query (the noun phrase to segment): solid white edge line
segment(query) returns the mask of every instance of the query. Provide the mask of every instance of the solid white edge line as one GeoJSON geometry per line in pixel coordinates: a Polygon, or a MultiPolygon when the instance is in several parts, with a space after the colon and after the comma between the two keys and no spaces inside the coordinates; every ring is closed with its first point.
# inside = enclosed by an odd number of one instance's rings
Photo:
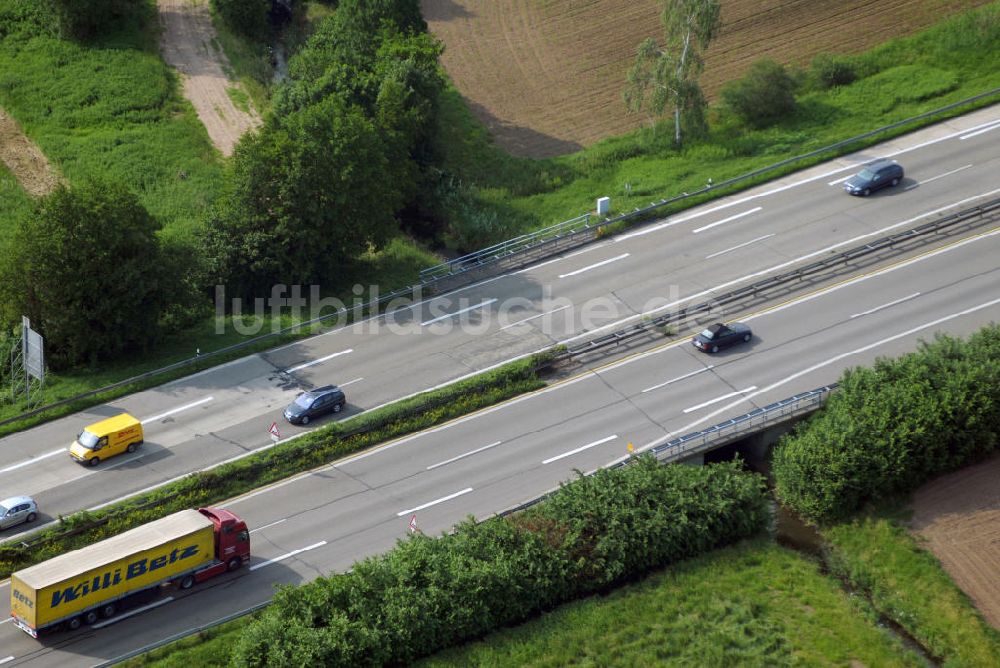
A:
{"type": "Polygon", "coordinates": [[[68,452],[68,449],[62,447],[62,449],[38,456],[33,458],[5,468],[0,469],[0,474],[2,474],[40,461],[47,458],[68,452]]]}
{"type": "Polygon", "coordinates": [[[250,534],[276,525],[287,521],[287,518],[284,518],[256,528],[249,531],[250,534]]]}
{"type": "Polygon", "coordinates": [[[500,445],[504,441],[497,441],[493,443],[479,448],[469,452],[464,453],[450,459],[426,467],[426,470],[430,470],[452,463],[461,459],[500,445]]]}
{"type": "Polygon", "coordinates": [[[426,326],[434,323],[443,320],[463,314],[467,312],[487,306],[497,301],[497,298],[490,298],[492,299],[485,300],[476,305],[461,309],[452,313],[445,314],[429,320],[422,322],[421,327],[426,326]]]}
{"type": "Polygon", "coordinates": [[[757,389],[757,386],[751,386],[746,389],[732,392],[715,398],[694,406],[684,409],[682,412],[686,414],[725,400],[734,396],[745,394],[757,389]]]}
{"type": "Polygon", "coordinates": [[[617,439],[619,435],[615,434],[599,440],[574,449],[560,454],[542,461],[543,465],[571,456],[580,452],[608,442],[617,439]]]}
{"type": "Polygon", "coordinates": [[[254,565],[249,568],[249,571],[253,571],[266,566],[274,564],[304,552],[312,550],[324,546],[328,542],[324,540],[309,546],[295,550],[266,561],[254,565]]]}
{"type": "MultiPolygon", "coordinates": [[[[419,438],[446,430],[463,423],[510,407],[549,392],[557,391],[583,381],[591,379],[597,374],[592,371],[566,381],[482,410],[472,415],[463,417],[431,429],[406,436],[377,449],[364,452],[339,462],[336,466],[340,467],[363,459],[381,454],[419,438]]],[[[774,313],[824,296],[863,281],[883,275],[989,237],[1000,234],[999,230],[980,235],[905,261],[901,263],[834,285],[815,293],[788,302],[756,315],[747,317],[742,320],[748,322],[762,315],[774,313]]],[[[600,373],[623,367],[651,356],[663,353],[675,346],[684,345],[685,341],[676,341],[665,347],[642,353],[601,369],[600,373]]],[[[430,389],[436,389],[498,367],[506,363],[502,362],[438,385],[430,389]]],[[[542,348],[537,350],[511,358],[508,362],[516,361],[547,349],[542,348]]],[[[414,393],[396,401],[409,398],[420,393],[414,393]]],[[[388,402],[370,410],[374,410],[392,402],[388,402]]]]}
{"type": "Polygon", "coordinates": [[[623,253],[623,254],[584,267],[565,274],[558,275],[559,279],[576,276],[585,272],[626,258],[630,256],[630,253],[623,253]]]}
{"type": "Polygon", "coordinates": [[[1000,128],[1000,120],[981,126],[975,130],[959,136],[959,140],[963,140],[977,136],[996,129],[1000,128]]]}
{"type": "Polygon", "coordinates": [[[507,329],[516,325],[520,324],[548,315],[570,308],[573,305],[566,305],[561,307],[545,312],[505,325],[500,328],[500,331],[507,329]]]}
{"type": "Polygon", "coordinates": [[[828,246],[778,264],[723,283],[697,293],[692,294],[660,307],[591,329],[558,341],[559,344],[566,344],[614,328],[619,328],[624,324],[645,318],[657,313],[664,312],[680,304],[713,294],[726,288],[760,276],[772,273],[811,258],[823,255],[846,245],[855,243],[866,238],[884,236],[885,232],[904,226],[972,201],[1000,192],[1000,187],[993,190],[966,198],[939,208],[890,225],[828,246]]]}
{"type": "Polygon", "coordinates": [[[920,291],[909,295],[889,302],[859,313],[853,314],[849,317],[852,319],[863,316],[868,315],[912,299],[921,295],[920,291]]]}
{"type": "Polygon", "coordinates": [[[195,407],[213,400],[214,396],[209,396],[202,399],[167,411],[158,415],[150,417],[140,420],[140,423],[145,424],[158,421],[173,414],[195,407]]]}
{"type": "MultiPolygon", "coordinates": [[[[971,314],[1000,303],[1000,297],[970,308],[941,317],[892,336],[880,339],[875,342],[838,355],[832,358],[803,369],[720,408],[690,423],[679,429],[672,431],[642,447],[635,450],[635,452],[642,452],[667,442],[679,434],[685,434],[690,432],[697,426],[739,405],[807,374],[853,355],[859,354],[956,318],[971,314]]],[[[626,458],[620,458],[609,463],[611,465],[626,458]]]]}
{"type": "MultiPolygon", "coordinates": [[[[721,204],[703,211],[699,211],[634,232],[612,237],[610,241],[616,243],[636,236],[640,236],[727,208],[813,182],[844,171],[855,169],[866,161],[860,161],[854,164],[834,169],[790,184],[721,204]]],[[[340,326],[328,332],[323,332],[269,351],[273,352],[308,342],[313,338],[335,334],[346,330],[351,326],[386,317],[400,310],[414,309],[437,299],[443,299],[460,292],[474,289],[512,275],[527,272],[547,264],[554,263],[572,255],[542,262],[511,273],[493,277],[437,295],[388,311],[367,317],[359,321],[340,326]]],[[[981,129],[990,130],[1000,127],[1000,119],[996,119],[923,142],[886,154],[886,157],[895,156],[965,135],[974,136],[981,129]]],[[[164,386],[180,383],[200,375],[213,372],[225,367],[241,363],[260,356],[259,352],[245,357],[207,369],[166,384],[164,386]]],[[[595,244],[592,248],[603,247],[604,244],[595,244]]],[[[573,254],[588,252],[589,248],[573,254]]],[[[522,357],[517,357],[509,361],[514,361],[522,357]]]]}
{"type": "Polygon", "coordinates": [[[775,236],[774,233],[762,236],[715,253],[705,256],[705,259],[710,259],[748,246],[762,240],[775,236]]]}
{"type": "Polygon", "coordinates": [[[125,613],[91,625],[90,628],[95,629],[99,629],[116,623],[146,611],[167,604],[175,599],[172,597],[167,597],[151,603],[131,610],[125,613]]]}
{"type": "Polygon", "coordinates": [[[936,176],[930,177],[918,182],[905,187],[903,191],[908,191],[927,183],[949,176],[969,168],[973,167],[973,164],[969,164],[964,166],[936,176]]]}
{"type": "Polygon", "coordinates": [[[697,234],[701,232],[747,216],[762,210],[762,207],[759,206],[741,213],[736,214],[693,230],[692,233],[697,234]]]}
{"type": "Polygon", "coordinates": [[[397,513],[398,518],[404,516],[450,500],[473,491],[473,488],[469,487],[441,498],[431,501],[410,509],[401,511],[397,513]]]}
{"type": "Polygon", "coordinates": [[[641,393],[645,393],[656,390],[671,384],[710,370],[714,368],[714,365],[710,365],[677,377],[656,385],[652,386],[641,391],[641,393]]]}
{"type": "MultiPolygon", "coordinates": [[[[697,212],[679,219],[662,223],[648,230],[653,231],[719,210],[731,207],[760,197],[764,197],[815,181],[846,170],[856,168],[860,163],[839,168],[785,186],[781,186],[761,193],[748,196],[732,202],[725,203],[702,212],[697,212]]],[[[370,316],[359,322],[365,322],[390,315],[397,310],[414,309],[435,299],[441,299],[465,290],[470,290],[503,278],[510,275],[506,274],[494,277],[438,295],[389,311],[370,316]]],[[[899,155],[931,145],[952,139],[982,128],[993,129],[1000,126],[1000,120],[994,120],[940,137],[903,148],[895,152],[887,154],[886,157],[899,155]]],[[[218,366],[209,368],[178,380],[167,383],[162,387],[167,387],[188,381],[193,378],[220,370],[220,369],[244,363],[260,355],[260,353],[254,353],[246,357],[231,361],[218,366]]],[[[477,374],[497,368],[505,364],[525,358],[542,351],[548,348],[540,348],[540,349],[519,355],[477,371],[471,372],[460,377],[440,384],[430,389],[434,389],[455,383],[477,374]]],[[[210,470],[222,464],[234,461],[277,445],[273,443],[256,450],[241,454],[219,463],[206,467],[200,470],[210,470]]],[[[947,209],[978,198],[985,197],[1000,191],[999,189],[971,197],[940,209],[917,217],[913,220],[947,209]]],[[[185,474],[154,485],[122,498],[129,498],[156,489],[187,476],[191,473],[185,474]]],[[[352,325],[344,325],[333,330],[319,334],[312,338],[334,334],[348,329],[352,325]]],[[[586,336],[609,326],[605,326],[596,330],[585,332],[560,342],[565,343],[586,336]]],[[[639,236],[643,233],[647,233],[644,229],[630,235],[619,235],[613,238],[617,241],[624,240],[632,236],[639,236]]],[[[116,499],[98,505],[88,510],[97,510],[122,499],[116,499]]],[[[624,319],[618,322],[623,323],[655,312],[653,311],[624,319]]],[[[392,401],[399,401],[414,396],[428,390],[422,390],[392,401]]],[[[279,443],[288,441],[311,432],[303,432],[279,442],[279,443]]],[[[894,228],[904,223],[899,223],[877,231],[872,234],[877,234],[881,231],[894,228]]],[[[301,341],[292,343],[284,347],[305,343],[311,339],[307,338],[301,341]]],[[[691,299],[707,294],[712,291],[706,291],[686,299],[691,299]]],[[[369,410],[374,410],[392,402],[386,402],[369,410]]],[[[680,299],[677,303],[667,305],[664,309],[685,301],[680,299]]],[[[9,537],[0,541],[1,545],[14,537],[9,537]]],[[[526,399],[539,393],[534,393],[521,398],[526,399]]],[[[794,261],[778,266],[779,268],[798,261],[794,261]]],[[[582,380],[590,376],[581,376],[576,380],[582,380]]],[[[42,528],[56,523],[54,522],[36,528],[42,528]]],[[[631,358],[623,363],[629,363],[636,358],[631,358]]],[[[655,354],[662,351],[653,351],[649,354],[655,354]]],[[[837,244],[829,248],[835,248],[841,244],[837,244]]],[[[728,283],[718,287],[724,287],[732,283],[728,283]]],[[[380,451],[374,451],[368,454],[375,454],[380,451]]],[[[736,280],[743,280],[755,275],[736,280]]],[[[530,267],[520,271],[527,271],[530,267]]],[[[553,390],[563,386],[557,386],[553,390]]],[[[6,583],[0,583],[1,587],[6,583]]],[[[829,249],[819,251],[824,252],[829,249]]],[[[534,265],[537,267],[542,265],[534,265]]]]}
{"type": "Polygon", "coordinates": [[[348,354],[353,352],[353,349],[345,349],[347,350],[337,352],[317,359],[312,361],[297,365],[284,370],[285,373],[291,373],[329,360],[340,356],[348,354]]]}
{"type": "MultiPolygon", "coordinates": [[[[563,383],[533,392],[432,429],[405,437],[380,448],[366,452],[344,460],[332,466],[336,468],[370,456],[374,456],[426,435],[443,431],[464,422],[504,409],[548,392],[555,391],[592,378],[596,374],[592,372],[571,379],[563,383]]],[[[875,272],[845,282],[797,300],[791,301],[759,315],[775,312],[831,293],[859,282],[883,275],[989,237],[1000,234],[1000,230],[995,230],[959,242],[875,272]]],[[[304,431],[275,443],[271,443],[203,468],[198,471],[207,471],[301,437],[312,432],[304,431]]],[[[122,500],[131,498],[157,489],[188,476],[189,472],[147,487],[124,497],[107,501],[86,510],[95,511],[122,500]]],[[[529,356],[547,349],[546,347],[504,361],[440,384],[431,389],[437,389],[529,356]]],[[[227,505],[232,505],[309,476],[312,472],[305,473],[229,501],[227,505]]],[[[663,352],[684,342],[677,342],[666,347],[654,350],[623,360],[616,365],[601,369],[601,373],[618,368],[663,352]]],[[[1,539],[0,544],[4,544],[20,536],[57,524],[56,520],[1,539]]],[[[427,390],[422,390],[393,401],[401,401],[427,390]]],[[[366,413],[391,403],[387,402],[362,412],[366,413]]],[[[653,447],[659,442],[655,441],[650,445],[645,446],[636,452],[653,447]]],[[[7,580],[0,583],[0,587],[10,584],[7,580]]],[[[750,316],[743,321],[749,321],[759,316],[750,316]]],[[[669,433],[662,442],[670,440],[669,433]]],[[[611,461],[612,465],[625,459],[611,461]]],[[[700,424],[703,419],[692,424],[700,424]]]]}

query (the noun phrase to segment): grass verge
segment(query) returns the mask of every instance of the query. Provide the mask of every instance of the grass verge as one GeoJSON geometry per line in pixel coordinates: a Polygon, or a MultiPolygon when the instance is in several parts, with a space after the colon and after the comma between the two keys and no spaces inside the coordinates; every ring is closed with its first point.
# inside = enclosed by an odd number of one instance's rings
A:
{"type": "MultiPolygon", "coordinates": [[[[1000,71],[993,65],[1000,56],[1000,2],[950,17],[915,35],[894,39],[859,55],[841,57],[859,77],[851,84],[824,89],[805,71],[797,96],[799,109],[778,124],[764,129],[748,129],[720,104],[711,109],[709,134],[675,148],[671,127],[646,128],[605,140],[574,154],[539,160],[511,157],[494,144],[455,90],[448,91],[441,103],[440,127],[444,171],[456,176],[482,207],[499,212],[506,224],[493,230],[499,240],[572,218],[594,208],[595,197],[611,196],[612,213],[621,213],[703,187],[710,177],[715,183],[818,149],[992,89],[1000,85],[1000,71]]],[[[935,118],[840,150],[844,154],[941,120],[935,118]]],[[[998,97],[978,103],[976,108],[997,103],[998,97]]],[[[948,118],[969,109],[948,113],[948,118]]]]}
{"type": "Polygon", "coordinates": [[[189,668],[194,665],[203,668],[228,668],[231,664],[230,660],[232,649],[246,626],[256,615],[252,615],[228,622],[185,637],[165,646],[116,664],[122,668],[137,668],[143,666],[155,666],[159,668],[189,668]]]}
{"type": "MultiPolygon", "coordinates": [[[[610,195],[615,211],[625,212],[657,200],[702,187],[709,177],[718,182],[1000,85],[1000,71],[992,65],[1000,55],[1000,2],[952,18],[928,30],[847,59],[862,76],[854,84],[825,90],[805,87],[799,94],[799,110],[777,127],[748,131],[721,110],[713,110],[710,134],[677,150],[665,128],[646,129],[604,141],[574,155],[542,160],[511,157],[495,146],[485,128],[477,122],[456,90],[447,91],[440,104],[441,152],[443,168],[474,192],[477,205],[500,215],[481,219],[506,223],[488,231],[498,240],[572,217],[591,207],[595,196],[610,195]],[[908,63],[886,68],[884,63],[908,63]]],[[[59,40],[36,28],[8,34],[0,44],[0,101],[71,182],[91,173],[128,184],[151,212],[165,223],[164,234],[192,238],[200,227],[202,216],[221,192],[223,165],[189,104],[180,97],[174,77],[157,55],[155,3],[146,0],[147,18],[103,43],[86,48],[59,40]]],[[[61,400],[192,356],[196,348],[208,353],[245,338],[227,327],[228,335],[214,335],[216,320],[208,316],[202,325],[167,340],[144,358],[70,374],[50,374],[42,403],[61,400]]],[[[398,287],[414,284],[420,268],[436,264],[436,257],[400,239],[376,259],[363,259],[352,271],[352,279],[359,284],[398,287]]],[[[220,28],[220,44],[257,107],[266,108],[271,70],[264,46],[244,44],[220,28]]],[[[0,429],[1,435],[182,376],[166,375],[0,429]]],[[[28,200],[0,170],[0,243],[28,200]]],[[[288,29],[287,43],[297,44],[330,9],[316,3],[306,3],[288,29]]],[[[721,196],[736,189],[693,198],[657,212],[660,217],[721,196]]],[[[7,403],[0,407],[0,420],[23,413],[25,407],[7,403]]],[[[790,168],[739,185],[739,190],[794,170],[790,168]]],[[[916,126],[889,133],[878,140],[913,130],[916,126]]],[[[473,230],[462,238],[480,238],[473,230]]]]}
{"type": "MultiPolygon", "coordinates": [[[[876,624],[877,615],[862,598],[846,596],[835,579],[822,574],[814,561],[761,538],[692,558],[604,596],[594,596],[562,606],[527,623],[491,634],[479,641],[448,650],[415,664],[419,666],[553,666],[576,665],[625,666],[650,665],[753,665],[760,666],[817,665],[920,666],[919,658],[876,624]]],[[[193,664],[209,667],[229,666],[231,648],[246,625],[245,620],[238,620],[127,661],[124,666],[178,667],[193,664]]]]}
{"type": "Polygon", "coordinates": [[[59,523],[32,535],[25,543],[0,545],[0,577],[63,553],[95,542],[182,509],[210,505],[325,464],[342,457],[411,433],[417,432],[542,387],[538,372],[552,361],[554,352],[532,356],[440,389],[431,391],[322,428],[205,472],[195,473],[173,483],[94,512],[82,512],[60,519],[59,523]]]}
{"type": "Polygon", "coordinates": [[[922,548],[903,524],[901,514],[895,510],[882,510],[859,516],[851,521],[823,529],[822,534],[829,544],[828,562],[832,571],[865,595],[879,613],[894,621],[921,644],[942,666],[996,666],[1000,660],[1000,633],[987,624],[968,598],[954,583],[934,556],[922,548]]]}
{"type": "MultiPolygon", "coordinates": [[[[274,318],[266,311],[251,328],[249,322],[244,323],[251,333],[243,334],[235,328],[232,317],[206,319],[198,325],[171,337],[158,347],[155,354],[137,358],[127,358],[99,369],[86,368],[68,372],[46,374],[46,384],[40,400],[43,405],[60,401],[195,357],[196,350],[204,355],[270,332],[293,327],[298,323],[318,315],[332,315],[335,309],[325,308],[314,315],[307,305],[301,318],[285,312],[274,318]]],[[[324,324],[289,332],[246,346],[234,351],[194,361],[182,368],[152,377],[0,426],[0,437],[136,392],[151,388],[228,361],[313,335],[349,321],[349,314],[341,318],[332,318],[324,324]]],[[[381,279],[372,285],[382,290],[385,285],[401,287],[415,284],[421,268],[433,263],[431,255],[412,241],[399,236],[381,251],[370,253],[353,266],[345,269],[345,281],[356,280],[361,286],[364,275],[381,279]]],[[[23,400],[11,404],[4,395],[9,388],[1,388],[0,420],[13,418],[29,410],[23,400]]],[[[357,296],[346,290],[335,297],[349,306],[357,296]]]]}

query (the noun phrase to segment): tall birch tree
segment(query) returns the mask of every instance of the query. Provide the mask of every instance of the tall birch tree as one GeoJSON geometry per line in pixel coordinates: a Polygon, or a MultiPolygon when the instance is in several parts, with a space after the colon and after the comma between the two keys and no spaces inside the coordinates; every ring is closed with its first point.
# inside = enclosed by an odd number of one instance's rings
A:
{"type": "Polygon", "coordinates": [[[721,25],[721,8],[718,0],[660,0],[662,5],[661,19],[664,29],[663,46],[655,38],[648,38],[639,44],[635,61],[628,73],[624,99],[629,109],[636,112],[646,109],[653,115],[662,115],[668,107],[673,107],[676,144],[680,145],[682,121],[693,131],[705,127],[705,100],[697,79],[705,67],[702,53],[719,32],[721,25]]]}

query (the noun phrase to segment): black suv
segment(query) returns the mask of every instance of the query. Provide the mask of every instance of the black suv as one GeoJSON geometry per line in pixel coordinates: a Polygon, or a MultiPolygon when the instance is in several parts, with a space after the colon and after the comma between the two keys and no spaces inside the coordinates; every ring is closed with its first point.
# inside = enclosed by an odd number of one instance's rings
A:
{"type": "Polygon", "coordinates": [[[344,408],[346,401],[344,392],[334,384],[300,393],[296,398],[283,412],[285,418],[289,423],[307,425],[311,419],[329,413],[338,413],[344,408]]]}
{"type": "Polygon", "coordinates": [[[863,169],[844,183],[844,189],[852,195],[868,196],[875,191],[888,186],[895,186],[903,179],[904,173],[903,167],[892,161],[884,159],[880,159],[864,165],[863,169]]]}

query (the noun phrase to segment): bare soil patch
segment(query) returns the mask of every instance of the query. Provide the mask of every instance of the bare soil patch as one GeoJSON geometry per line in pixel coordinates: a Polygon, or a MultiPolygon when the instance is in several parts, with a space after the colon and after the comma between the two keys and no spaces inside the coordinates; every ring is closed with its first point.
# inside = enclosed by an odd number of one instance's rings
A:
{"type": "Polygon", "coordinates": [[[26,136],[13,118],[0,109],[0,160],[12,173],[22,188],[31,195],[40,196],[50,193],[60,183],[60,176],[49,163],[40,149],[26,136]]]}
{"type": "Polygon", "coordinates": [[[231,155],[235,145],[243,133],[260,125],[259,115],[251,109],[251,113],[244,112],[235,106],[226,90],[239,85],[227,77],[225,71],[228,67],[225,55],[217,47],[217,43],[208,8],[208,0],[156,0],[164,31],[161,40],[161,50],[165,61],[181,74],[184,95],[192,104],[205,127],[213,144],[226,156],[231,155]]]}
{"type": "MultiPolygon", "coordinates": [[[[515,156],[542,157],[570,153],[605,138],[633,130],[648,120],[642,115],[628,114],[621,97],[627,71],[633,62],[637,45],[646,37],[662,37],[657,0],[422,0],[422,10],[432,32],[447,46],[441,62],[476,116],[491,130],[499,144],[515,156]]],[[[991,0],[906,0],[819,2],[812,0],[722,0],[723,31],[709,47],[701,83],[711,101],[723,83],[741,77],[752,62],[767,57],[786,64],[806,64],[817,53],[855,54],[893,37],[910,34],[941,20],[950,13],[987,4],[991,0]]]]}
{"type": "Polygon", "coordinates": [[[967,594],[990,624],[1000,630],[1000,513],[1000,455],[988,461],[941,477],[922,487],[914,496],[911,529],[925,541],[925,546],[935,555],[958,586],[967,594]]]}

